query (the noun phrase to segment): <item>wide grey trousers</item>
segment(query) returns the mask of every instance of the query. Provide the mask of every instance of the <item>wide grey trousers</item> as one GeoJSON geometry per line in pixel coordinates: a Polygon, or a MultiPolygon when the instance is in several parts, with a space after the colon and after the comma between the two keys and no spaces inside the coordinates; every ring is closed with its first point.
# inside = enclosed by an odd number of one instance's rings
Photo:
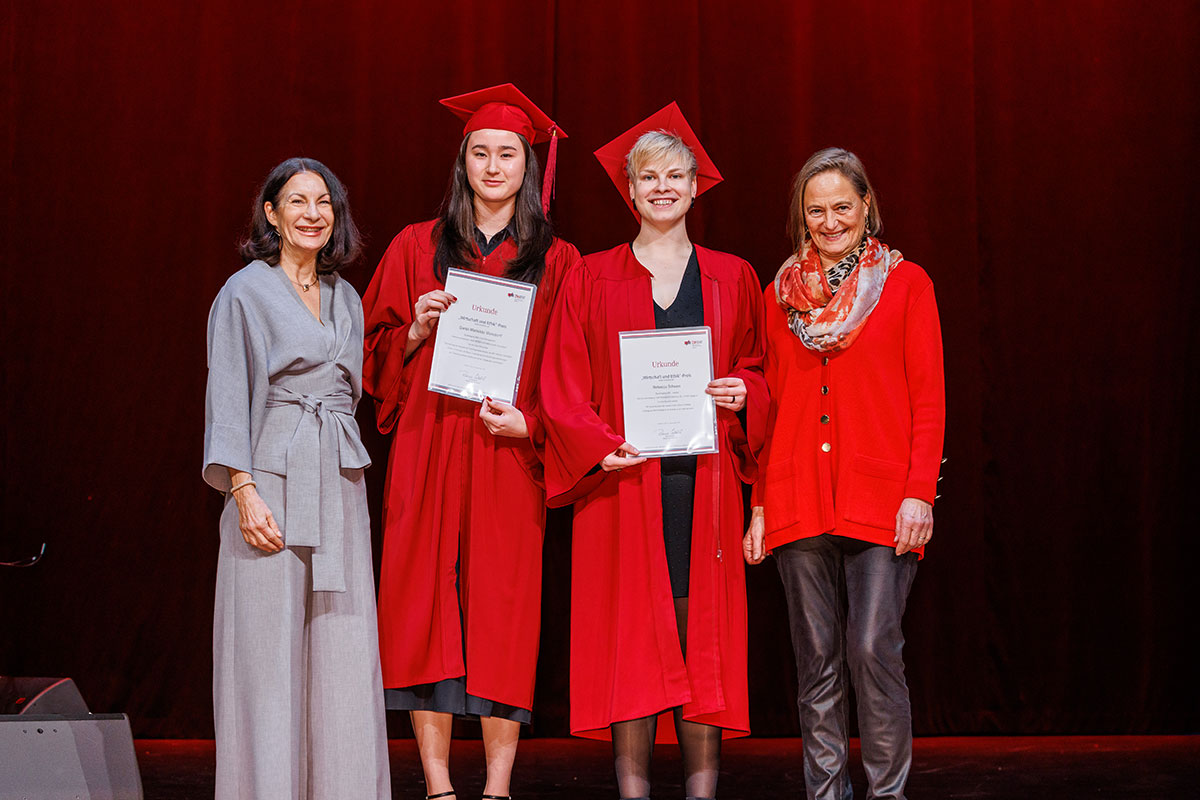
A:
{"type": "Polygon", "coordinates": [[[895,549],[828,534],[793,542],[773,550],[785,590],[798,674],[798,700],[807,800],[850,800],[853,793],[846,762],[849,748],[847,666],[856,696],[863,763],[869,784],[868,799],[902,800],[911,762],[911,712],[902,656],[904,642],[901,621],[917,567],[917,554],[895,555],[895,549]]]}
{"type": "MultiPolygon", "coordinates": [[[[311,547],[290,547],[271,555],[246,545],[239,530],[236,503],[228,497],[221,517],[214,625],[214,711],[216,734],[216,800],[315,800],[391,798],[369,523],[362,470],[342,470],[342,495],[345,524],[346,592],[311,592],[311,547]]],[[[283,508],[285,478],[257,470],[257,490],[272,511],[283,508]]]]}

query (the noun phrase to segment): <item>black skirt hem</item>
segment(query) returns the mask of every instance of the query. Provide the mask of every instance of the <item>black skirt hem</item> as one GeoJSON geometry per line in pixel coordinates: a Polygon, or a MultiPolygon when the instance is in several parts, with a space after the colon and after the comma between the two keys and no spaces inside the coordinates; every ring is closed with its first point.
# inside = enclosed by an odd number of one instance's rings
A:
{"type": "Polygon", "coordinates": [[[474,719],[489,717],[506,719],[527,725],[531,723],[532,714],[531,710],[472,695],[466,692],[465,677],[444,679],[436,682],[398,688],[384,688],[386,710],[413,711],[419,710],[451,714],[459,718],[474,719]]]}

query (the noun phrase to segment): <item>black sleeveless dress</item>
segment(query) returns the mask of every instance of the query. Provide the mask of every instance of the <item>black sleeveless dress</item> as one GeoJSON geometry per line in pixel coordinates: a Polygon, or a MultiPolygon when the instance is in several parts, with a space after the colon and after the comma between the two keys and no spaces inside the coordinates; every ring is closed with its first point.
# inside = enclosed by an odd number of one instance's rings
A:
{"type": "MultiPolygon", "coordinates": [[[[689,577],[695,477],[697,456],[675,456],[660,459],[662,478],[661,493],[664,541],[673,597],[687,597],[689,593],[689,577]]],[[[695,247],[686,266],[676,298],[666,310],[654,303],[655,329],[699,327],[704,326],[704,315],[701,278],[695,247]]]]}

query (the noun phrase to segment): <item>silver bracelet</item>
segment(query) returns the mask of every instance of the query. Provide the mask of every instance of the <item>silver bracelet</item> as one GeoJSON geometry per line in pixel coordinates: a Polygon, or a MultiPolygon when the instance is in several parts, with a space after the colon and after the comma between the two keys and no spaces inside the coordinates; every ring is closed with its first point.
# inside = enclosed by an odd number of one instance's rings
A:
{"type": "Polygon", "coordinates": [[[238,490],[247,486],[256,486],[256,482],[252,479],[249,479],[234,486],[229,490],[231,495],[238,490]]]}

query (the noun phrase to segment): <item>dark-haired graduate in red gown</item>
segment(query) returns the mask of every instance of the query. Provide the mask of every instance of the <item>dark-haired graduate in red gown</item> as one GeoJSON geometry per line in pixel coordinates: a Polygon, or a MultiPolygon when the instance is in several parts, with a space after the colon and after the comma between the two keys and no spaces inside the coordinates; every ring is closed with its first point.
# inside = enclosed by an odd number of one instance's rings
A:
{"type": "Polygon", "coordinates": [[[406,227],[391,243],[364,296],[366,322],[364,388],[376,399],[379,430],[393,433],[384,504],[384,541],[379,599],[380,650],[387,707],[410,711],[430,797],[454,798],[448,766],[453,716],[480,718],[487,762],[485,797],[506,798],[521,725],[530,721],[538,647],[545,499],[541,453],[545,437],[536,391],[545,332],[560,279],[580,258],[576,248],[554,237],[546,215],[557,138],[565,136],[544,113],[510,84],[441,101],[468,122],[439,219],[406,227]],[[456,300],[443,289],[449,266],[520,280],[538,285],[515,405],[488,400],[479,403],[427,391],[439,315],[456,300]],[[540,186],[538,163],[531,144],[551,140],[546,185],[540,186]]]}
{"type": "Polygon", "coordinates": [[[697,798],[715,797],[721,738],[749,733],[746,652],[746,599],[742,559],[742,483],[755,479],[758,442],[751,433],[763,431],[768,401],[761,366],[764,350],[762,293],[756,274],[744,259],[692,245],[686,233],[686,214],[696,196],[721,178],[674,103],[596,152],[642,225],[636,241],[585,258],[564,280],[547,337],[541,388],[547,435],[546,480],[550,506],[574,504],[571,641],[571,731],[579,736],[612,739],[621,798],[648,797],[651,752],[662,712],[671,713],[683,753],[686,795],[697,798]],[[711,328],[715,379],[706,389],[716,400],[719,453],[646,460],[624,438],[618,335],[623,331],[702,326],[711,328]]]}

